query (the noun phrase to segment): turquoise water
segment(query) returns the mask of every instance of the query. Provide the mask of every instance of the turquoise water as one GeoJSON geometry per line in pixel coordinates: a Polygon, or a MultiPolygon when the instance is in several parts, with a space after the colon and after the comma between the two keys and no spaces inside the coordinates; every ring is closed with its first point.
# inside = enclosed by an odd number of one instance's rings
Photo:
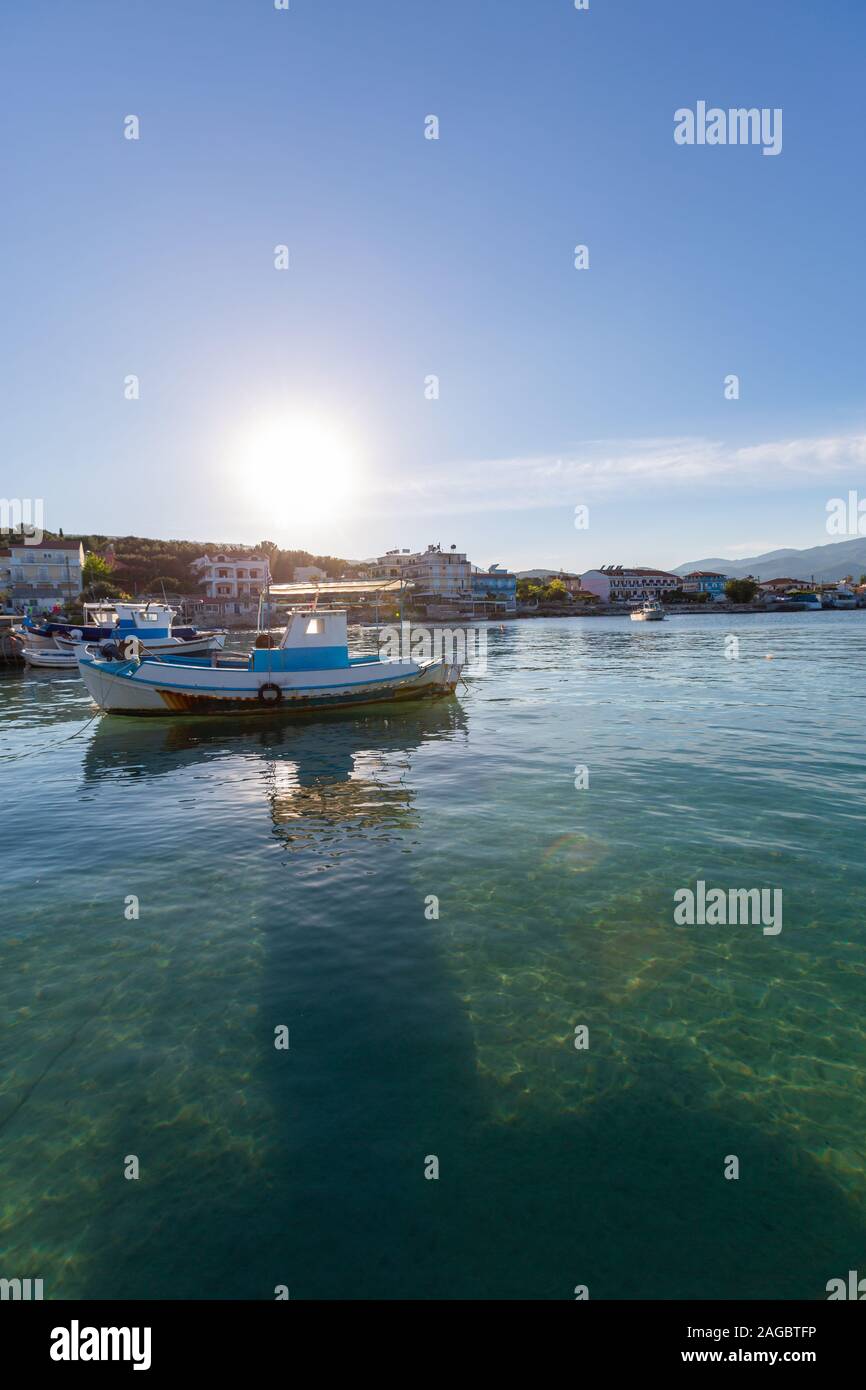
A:
{"type": "Polygon", "coordinates": [[[270,1298],[284,1284],[293,1298],[570,1298],[579,1283],[595,1298],[825,1297],[826,1280],[866,1266],[866,1069],[864,888],[866,613],[677,618],[653,627],[616,619],[528,621],[490,630],[488,664],[453,701],[296,724],[95,718],[81,682],[66,673],[9,674],[0,679],[4,891],[0,935],[3,1059],[0,1105],[0,1276],[44,1278],[46,1297],[270,1298]],[[673,925],[673,893],[701,878],[710,886],[783,889],[784,929],[673,925]],[[740,1179],[724,1180],[726,1155],[739,1156],[740,1179]],[[589,1027],[589,1049],[574,1049],[574,1028],[589,1027]],[[726,635],[739,637],[739,660],[725,659],[726,635]],[[128,1154],[140,1160],[138,1181],[123,1177],[128,1154]],[[290,1028],[289,1050],[273,1047],[278,1026],[290,1028]],[[424,1179],[427,1156],[439,1158],[439,1180],[424,1179]],[[139,898],[139,920],[123,915],[129,894],[139,898]],[[575,789],[576,766],[589,768],[589,787],[575,789]],[[439,898],[438,921],[424,915],[429,896],[439,898]]]}

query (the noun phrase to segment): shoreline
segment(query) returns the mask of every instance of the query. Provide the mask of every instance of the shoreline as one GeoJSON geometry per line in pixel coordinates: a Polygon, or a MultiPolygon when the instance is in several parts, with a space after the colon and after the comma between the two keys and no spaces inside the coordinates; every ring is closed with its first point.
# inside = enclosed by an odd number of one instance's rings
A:
{"type": "MultiPolygon", "coordinates": [[[[620,606],[602,606],[580,611],[549,610],[506,614],[494,617],[455,616],[451,618],[426,619],[413,617],[407,620],[414,626],[437,626],[483,624],[498,626],[510,622],[543,618],[576,619],[610,617],[629,618],[633,609],[620,606]]],[[[769,617],[775,617],[788,615],[803,616],[810,613],[816,615],[844,612],[849,613],[866,612],[866,607],[853,609],[802,609],[786,610],[768,608],[762,605],[740,605],[732,606],[713,604],[712,606],[680,605],[664,606],[665,616],[703,616],[734,617],[745,614],[757,614],[769,617]]],[[[383,622],[382,627],[390,625],[383,622]]],[[[362,626],[370,625],[362,622],[362,626]]]]}

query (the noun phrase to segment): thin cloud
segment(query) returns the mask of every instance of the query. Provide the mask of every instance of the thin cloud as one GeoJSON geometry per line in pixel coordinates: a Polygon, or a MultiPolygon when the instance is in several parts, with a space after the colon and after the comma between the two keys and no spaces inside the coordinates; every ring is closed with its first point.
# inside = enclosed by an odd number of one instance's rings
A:
{"type": "Polygon", "coordinates": [[[431,473],[425,479],[385,486],[376,492],[381,504],[396,503],[396,511],[419,505],[438,513],[536,509],[578,503],[628,490],[629,494],[686,486],[725,487],[735,483],[736,488],[801,485],[850,476],[852,469],[861,470],[866,464],[866,434],[775,441],[737,447],[698,437],[587,442],[562,454],[470,460],[431,473]]]}

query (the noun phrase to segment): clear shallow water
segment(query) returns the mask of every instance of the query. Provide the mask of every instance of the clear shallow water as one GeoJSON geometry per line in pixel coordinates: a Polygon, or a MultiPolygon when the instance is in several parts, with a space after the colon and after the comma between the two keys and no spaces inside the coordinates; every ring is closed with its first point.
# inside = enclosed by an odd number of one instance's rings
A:
{"type": "Polygon", "coordinates": [[[295,1298],[569,1298],[579,1282],[595,1297],[824,1297],[826,1280],[866,1265],[866,1070],[864,886],[866,613],[676,618],[652,628],[615,619],[527,621],[489,632],[489,665],[454,702],[294,724],[100,718],[72,737],[92,712],[81,682],[63,672],[4,676],[0,682],[4,899],[0,930],[3,1074],[0,1095],[0,1275],[44,1278],[46,1297],[269,1297],[283,1283],[295,1298]],[[770,938],[757,927],[674,927],[673,892],[702,878],[711,886],[783,888],[784,930],[770,938]],[[725,634],[740,636],[740,661],[724,659],[725,634]],[[740,1181],[722,1177],[727,1154],[740,1156],[740,1181]],[[274,1027],[290,1027],[290,1051],[274,1050],[274,1027]],[[574,1050],[575,1025],[589,1026],[589,1051],[574,1050]],[[141,1160],[139,1181],[122,1177],[127,1154],[141,1160]],[[139,896],[140,920],[124,919],[126,895],[139,896]],[[424,1180],[425,1156],[439,1158],[440,1180],[424,1180]],[[575,765],[589,766],[590,787],[574,789],[575,765]],[[439,897],[439,921],[424,918],[429,894],[439,897]]]}

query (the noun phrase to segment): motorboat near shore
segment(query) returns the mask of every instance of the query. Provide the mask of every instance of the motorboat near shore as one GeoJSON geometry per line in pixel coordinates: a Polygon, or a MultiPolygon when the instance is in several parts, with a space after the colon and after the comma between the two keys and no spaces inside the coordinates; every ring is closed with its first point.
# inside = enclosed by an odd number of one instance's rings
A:
{"type": "Polygon", "coordinates": [[[260,633],[248,658],[234,658],[212,653],[209,659],[191,659],[134,652],[131,640],[96,654],[83,644],[77,649],[79,670],[96,705],[108,712],[134,714],[259,714],[279,711],[291,714],[453,694],[463,666],[441,657],[427,661],[381,660],[377,654],[349,656],[346,611],[311,609],[293,611],[279,645],[269,633],[260,633]]]}
{"type": "Polygon", "coordinates": [[[39,625],[28,618],[13,632],[28,652],[63,650],[73,657],[72,665],[77,664],[74,653],[75,645],[136,637],[147,652],[166,652],[198,656],[223,648],[227,635],[225,630],[202,631],[193,626],[173,626],[177,611],[166,604],[153,602],[144,603],[118,602],[114,604],[84,604],[84,623],[79,625],[63,620],[47,620],[39,625]]]}
{"type": "Polygon", "coordinates": [[[656,600],[650,599],[641,604],[639,608],[633,610],[630,615],[632,621],[661,621],[667,619],[661,604],[656,600]]]}

